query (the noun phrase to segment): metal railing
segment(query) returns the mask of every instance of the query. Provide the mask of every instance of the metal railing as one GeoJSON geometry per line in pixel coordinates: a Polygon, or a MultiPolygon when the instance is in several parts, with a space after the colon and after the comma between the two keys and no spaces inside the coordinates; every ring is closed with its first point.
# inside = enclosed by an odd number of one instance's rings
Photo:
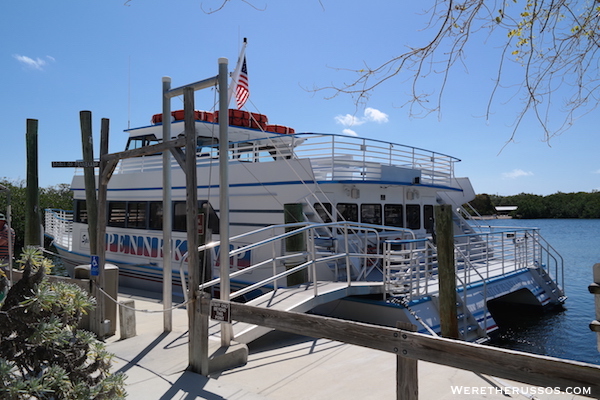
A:
{"type": "MultiPolygon", "coordinates": [[[[268,233],[267,238],[237,248],[229,252],[230,259],[246,252],[268,247],[267,253],[272,253],[272,258],[266,258],[229,275],[229,279],[237,279],[246,274],[250,274],[260,268],[271,267],[273,275],[231,293],[230,298],[234,299],[259,289],[271,286],[276,289],[284,278],[305,269],[309,271],[309,281],[313,284],[314,295],[318,296],[318,280],[317,265],[327,264],[336,280],[343,276],[349,287],[354,282],[367,280],[370,272],[380,267],[383,256],[378,245],[387,236],[414,238],[414,231],[402,228],[387,228],[382,230],[380,226],[352,222],[322,223],[300,223],[270,226],[230,238],[230,243],[250,240],[254,236],[263,236],[268,233]],[[296,235],[306,235],[307,248],[303,251],[290,253],[285,251],[285,240],[296,235]],[[336,237],[323,237],[318,234],[324,227],[338,233],[336,237]],[[339,264],[343,266],[340,272],[339,264]],[[327,241],[330,245],[323,245],[327,241]]],[[[220,284],[220,277],[200,285],[200,291],[220,284]]],[[[198,251],[208,251],[220,245],[218,241],[198,247],[198,251]]]]}
{"type": "Polygon", "coordinates": [[[336,180],[344,179],[361,180],[381,180],[385,178],[384,166],[392,166],[421,171],[420,179],[422,183],[433,184],[449,184],[454,176],[454,163],[460,160],[451,156],[419,148],[381,141],[350,136],[327,134],[299,134],[293,136],[303,142],[294,149],[295,156],[299,158],[311,158],[317,179],[336,180]]]}
{"type": "Polygon", "coordinates": [[[73,213],[74,212],[57,209],[45,209],[45,234],[53,239],[57,244],[70,250],[72,249],[73,213]]]}
{"type": "MultiPolygon", "coordinates": [[[[547,243],[535,228],[505,228],[501,230],[494,229],[489,231],[455,236],[455,261],[458,280],[464,291],[470,285],[484,283],[492,278],[532,267],[539,267],[552,277],[561,289],[564,287],[564,261],[555,249],[547,243]]],[[[437,253],[431,239],[417,239],[415,240],[396,240],[384,242],[384,268],[386,286],[388,295],[397,295],[408,296],[408,302],[429,295],[433,290],[437,291],[437,253]]]]}
{"type": "MultiPolygon", "coordinates": [[[[386,167],[398,167],[415,171],[421,182],[426,184],[449,185],[454,177],[454,163],[461,160],[454,157],[439,153],[414,147],[375,140],[341,135],[307,133],[303,134],[273,136],[242,142],[230,142],[229,162],[271,162],[275,160],[310,158],[313,165],[313,171],[317,180],[354,180],[359,181],[395,179],[393,174],[386,174],[386,167]]],[[[143,156],[120,161],[115,173],[120,174],[158,170],[162,169],[162,158],[154,156],[143,156]]],[[[198,147],[196,155],[198,167],[218,162],[219,153],[217,144],[198,147]]],[[[172,167],[177,169],[178,165],[173,159],[172,167]]]]}

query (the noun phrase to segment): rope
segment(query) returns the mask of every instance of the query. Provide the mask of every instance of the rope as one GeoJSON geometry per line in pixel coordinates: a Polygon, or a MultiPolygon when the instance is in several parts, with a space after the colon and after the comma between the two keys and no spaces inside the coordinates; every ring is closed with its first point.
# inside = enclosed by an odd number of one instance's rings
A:
{"type": "Polygon", "coordinates": [[[117,305],[133,311],[146,313],[150,314],[157,313],[162,313],[170,311],[186,306],[195,300],[191,299],[183,303],[174,306],[168,309],[158,310],[138,309],[130,307],[115,299],[102,288],[98,286],[96,282],[92,281],[96,286],[98,290],[102,293],[109,299],[117,305]]]}
{"type": "MultiPolygon", "coordinates": [[[[163,313],[173,311],[173,310],[185,307],[189,304],[195,300],[191,299],[167,309],[159,310],[137,309],[126,305],[114,298],[109,294],[101,287],[96,284],[98,283],[92,280],[92,284],[96,285],[96,288],[102,293],[111,301],[120,307],[121,307],[137,312],[141,312],[150,314],[159,313],[163,313]]],[[[50,251],[44,248],[40,249],[45,253],[68,260],[68,258],[58,254],[50,251]]],[[[70,260],[77,261],[72,259],[70,260]]]]}

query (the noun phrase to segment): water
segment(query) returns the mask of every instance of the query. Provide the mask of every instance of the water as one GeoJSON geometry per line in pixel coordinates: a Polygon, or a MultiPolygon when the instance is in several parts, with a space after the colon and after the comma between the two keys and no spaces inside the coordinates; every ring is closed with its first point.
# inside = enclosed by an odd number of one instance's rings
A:
{"type": "Polygon", "coordinates": [[[511,349],[597,364],[600,364],[600,353],[597,348],[596,333],[590,331],[588,325],[595,317],[594,295],[589,293],[588,285],[593,282],[592,267],[595,263],[600,263],[600,219],[543,219],[539,220],[494,220],[486,221],[489,225],[500,226],[518,226],[537,227],[541,229],[541,235],[564,257],[565,293],[568,297],[564,310],[541,315],[526,313],[516,308],[511,326],[503,329],[494,344],[511,349]]]}

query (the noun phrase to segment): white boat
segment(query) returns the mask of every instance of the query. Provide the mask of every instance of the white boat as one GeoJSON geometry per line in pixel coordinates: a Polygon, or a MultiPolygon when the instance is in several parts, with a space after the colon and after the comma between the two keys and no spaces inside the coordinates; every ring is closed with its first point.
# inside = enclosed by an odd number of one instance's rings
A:
{"type": "MultiPolygon", "coordinates": [[[[230,266],[232,288],[239,289],[231,296],[249,299],[270,290],[286,291],[288,299],[303,291],[306,299],[296,301],[294,308],[392,326],[403,320],[418,325],[422,332],[439,333],[437,254],[434,231],[434,206],[449,203],[454,211],[455,249],[458,317],[461,335],[465,340],[482,340],[498,328],[490,311],[494,304],[507,302],[543,307],[562,305],[565,299],[562,289],[562,258],[540,235],[536,228],[490,228],[466,221],[463,206],[476,196],[468,178],[455,177],[454,166],[460,159],[441,153],[384,141],[335,134],[299,133],[288,127],[269,124],[266,116],[239,110],[229,110],[229,138],[230,266]],[[284,208],[288,205],[301,209],[301,222],[285,226],[284,208]],[[291,252],[286,238],[301,231],[306,246],[291,252]]],[[[162,154],[120,160],[109,184],[106,239],[106,261],[119,267],[120,285],[160,291],[162,287],[162,154]]],[[[83,172],[76,172],[71,185],[74,195],[74,211],[46,210],[46,232],[68,265],[89,264],[89,244],[83,172]]],[[[219,198],[218,126],[214,112],[196,111],[198,207],[208,210],[208,225],[213,231],[213,240],[218,240],[219,198]]],[[[185,284],[187,247],[185,217],[186,183],[184,173],[174,159],[172,166],[173,229],[172,256],[174,286],[185,284]]],[[[128,130],[127,150],[162,142],[162,116],[157,114],[148,126],[128,130]]],[[[183,111],[174,111],[171,132],[174,139],[184,131],[183,111]]],[[[218,246],[210,249],[214,277],[219,275],[218,246]]]]}

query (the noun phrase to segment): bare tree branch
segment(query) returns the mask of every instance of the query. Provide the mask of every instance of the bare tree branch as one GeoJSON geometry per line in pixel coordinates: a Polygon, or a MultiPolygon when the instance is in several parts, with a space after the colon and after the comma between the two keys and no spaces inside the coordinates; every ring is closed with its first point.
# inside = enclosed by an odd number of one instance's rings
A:
{"type": "Polygon", "coordinates": [[[568,129],[576,119],[596,108],[599,101],[600,71],[598,66],[600,2],[593,0],[580,1],[570,0],[527,0],[521,3],[514,0],[503,1],[477,0],[454,1],[450,0],[435,0],[434,5],[424,13],[430,17],[424,31],[431,33],[425,45],[412,48],[378,66],[357,69],[337,68],[340,72],[350,72],[356,76],[350,82],[317,88],[316,91],[330,91],[329,99],[344,94],[352,96],[357,105],[366,103],[376,88],[397,78],[411,87],[410,97],[404,105],[408,105],[411,116],[417,117],[440,111],[448,82],[457,63],[466,68],[464,57],[467,43],[482,34],[504,36],[505,44],[499,52],[499,62],[485,111],[486,118],[490,117],[500,89],[512,88],[521,107],[514,119],[509,141],[513,141],[526,116],[531,115],[543,129],[546,141],[568,129]],[[438,73],[441,77],[436,96],[432,102],[433,92],[427,93],[423,90],[425,78],[438,73]],[[520,66],[520,82],[516,83],[510,80],[515,73],[508,63],[520,66]],[[568,93],[568,97],[559,99],[557,93],[568,93]],[[558,107],[561,112],[561,120],[556,124],[558,107]]]}
{"type": "MultiPolygon", "coordinates": [[[[212,14],[217,12],[223,9],[227,3],[231,1],[232,0],[221,0],[222,2],[217,8],[213,10],[209,9],[209,11],[204,10],[204,7],[201,3],[201,8],[205,14],[212,14]]],[[[239,0],[242,2],[259,11],[265,11],[266,9],[266,4],[265,7],[261,9],[252,4],[249,0],[239,0]]]]}

